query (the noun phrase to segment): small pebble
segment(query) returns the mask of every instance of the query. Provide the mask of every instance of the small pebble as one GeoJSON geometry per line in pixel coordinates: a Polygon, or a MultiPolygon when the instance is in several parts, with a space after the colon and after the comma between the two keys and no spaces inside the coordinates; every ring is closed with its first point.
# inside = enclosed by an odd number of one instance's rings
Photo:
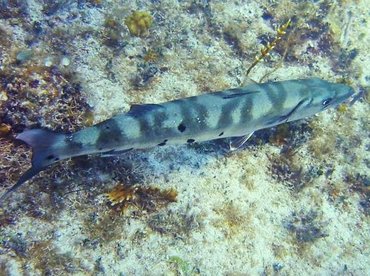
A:
{"type": "Polygon", "coordinates": [[[31,59],[33,55],[33,51],[31,50],[23,50],[19,52],[18,52],[16,56],[16,59],[17,63],[21,64],[31,59]]]}
{"type": "Polygon", "coordinates": [[[8,100],[8,97],[6,92],[2,91],[0,93],[0,101],[4,101],[8,100]]]}
{"type": "Polygon", "coordinates": [[[70,65],[70,59],[67,57],[63,57],[60,62],[61,65],[66,67],[70,65]]]}
{"type": "Polygon", "coordinates": [[[5,136],[11,131],[11,126],[3,123],[1,123],[0,126],[0,137],[5,136]]]}
{"type": "Polygon", "coordinates": [[[44,61],[44,65],[47,67],[51,67],[53,64],[53,58],[51,57],[46,57],[44,61]]]}
{"type": "Polygon", "coordinates": [[[60,238],[62,236],[62,232],[58,230],[56,230],[53,234],[53,238],[56,239],[60,238]]]}

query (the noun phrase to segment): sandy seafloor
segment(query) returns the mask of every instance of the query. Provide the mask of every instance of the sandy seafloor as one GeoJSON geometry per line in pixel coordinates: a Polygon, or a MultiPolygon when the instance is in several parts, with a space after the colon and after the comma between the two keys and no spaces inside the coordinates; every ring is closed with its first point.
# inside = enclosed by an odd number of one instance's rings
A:
{"type": "MultiPolygon", "coordinates": [[[[353,105],[323,112],[314,117],[280,128],[257,133],[245,147],[232,153],[226,151],[222,143],[208,143],[192,146],[171,146],[131,152],[118,157],[89,157],[87,166],[74,161],[62,162],[47,170],[12,194],[2,207],[0,238],[0,275],[303,275],[365,275],[370,273],[369,117],[370,57],[368,48],[370,44],[369,1],[125,1],[119,0],[83,1],[1,1],[0,24],[2,32],[0,70],[26,67],[37,63],[38,74],[43,74],[43,67],[54,68],[80,84],[79,92],[91,108],[93,124],[119,113],[127,111],[132,103],[157,103],[183,97],[240,86],[245,82],[246,71],[263,45],[275,37],[277,28],[292,17],[292,25],[268,58],[258,64],[248,76],[258,82],[266,74],[263,80],[284,80],[314,76],[334,82],[346,80],[361,95],[353,105]],[[104,194],[117,184],[117,172],[121,182],[165,189],[173,188],[178,192],[177,201],[157,210],[145,211],[132,205],[122,216],[111,211],[104,194]],[[153,18],[153,24],[139,37],[131,35],[124,21],[134,11],[148,11],[153,18]]],[[[6,176],[17,162],[4,166],[13,155],[29,158],[29,148],[13,143],[6,136],[1,142],[11,149],[7,154],[3,146],[1,173],[6,176]]],[[[14,176],[1,184],[1,192],[5,191],[30,164],[28,158],[14,176]]],[[[37,118],[39,125],[47,127],[63,124],[63,120],[51,122],[51,115],[37,118]]],[[[1,85],[1,101],[3,114],[10,96],[6,86],[1,85]]],[[[32,93],[49,93],[36,87],[32,93]]],[[[20,131],[12,126],[11,137],[20,131]]]]}

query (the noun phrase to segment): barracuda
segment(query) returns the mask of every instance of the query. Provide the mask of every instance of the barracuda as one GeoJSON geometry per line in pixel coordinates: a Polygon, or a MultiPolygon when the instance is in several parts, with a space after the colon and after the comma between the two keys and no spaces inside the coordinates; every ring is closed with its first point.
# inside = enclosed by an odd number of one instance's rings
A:
{"type": "Polygon", "coordinates": [[[199,96],[185,98],[158,104],[133,105],[127,113],[120,114],[100,123],[73,133],[62,134],[42,129],[33,129],[24,131],[16,137],[31,146],[33,150],[32,167],[21,176],[17,183],[0,198],[1,202],[11,192],[48,166],[61,160],[77,156],[99,153],[109,155],[134,149],[138,149],[175,144],[193,143],[222,138],[232,138],[230,144],[232,150],[242,146],[254,131],[311,116],[330,107],[336,106],[344,101],[354,94],[354,90],[347,85],[332,83],[316,78],[303,79],[247,85],[245,87],[210,93],[206,93],[199,96]]]}

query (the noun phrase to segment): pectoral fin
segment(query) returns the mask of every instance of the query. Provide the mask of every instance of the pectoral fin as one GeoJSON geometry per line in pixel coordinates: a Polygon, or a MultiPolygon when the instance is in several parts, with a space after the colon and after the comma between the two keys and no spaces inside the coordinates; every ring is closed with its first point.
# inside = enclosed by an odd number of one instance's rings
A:
{"type": "Polygon", "coordinates": [[[229,144],[231,152],[232,151],[237,150],[239,148],[253,135],[253,132],[246,135],[239,137],[232,138],[232,139],[229,144]]]}

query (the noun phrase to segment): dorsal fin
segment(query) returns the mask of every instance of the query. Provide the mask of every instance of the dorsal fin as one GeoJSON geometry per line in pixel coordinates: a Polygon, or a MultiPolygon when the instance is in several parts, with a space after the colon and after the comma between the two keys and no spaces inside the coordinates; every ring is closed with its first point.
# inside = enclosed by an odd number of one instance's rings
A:
{"type": "Polygon", "coordinates": [[[130,116],[136,117],[141,115],[144,113],[151,111],[155,109],[162,108],[163,106],[159,104],[132,104],[129,111],[128,111],[127,115],[132,115],[130,116]]]}
{"type": "Polygon", "coordinates": [[[246,76],[244,80],[243,81],[242,86],[244,87],[249,85],[258,84],[258,82],[254,81],[254,80],[247,76],[246,76]]]}
{"type": "Polygon", "coordinates": [[[228,90],[229,94],[223,96],[222,98],[225,99],[231,99],[241,97],[248,96],[252,94],[256,94],[261,92],[257,90],[249,90],[245,89],[245,90],[238,88],[234,88],[236,89],[230,89],[228,90]]]}

